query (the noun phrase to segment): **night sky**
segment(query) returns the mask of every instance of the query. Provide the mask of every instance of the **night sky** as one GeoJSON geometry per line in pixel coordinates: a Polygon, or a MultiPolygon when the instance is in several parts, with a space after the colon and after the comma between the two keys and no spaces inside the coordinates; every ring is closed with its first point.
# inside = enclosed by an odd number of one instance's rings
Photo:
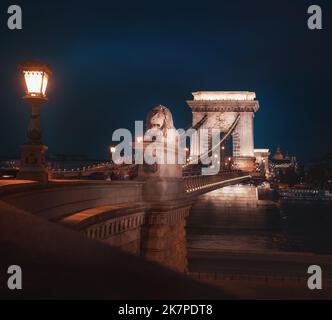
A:
{"type": "Polygon", "coordinates": [[[142,0],[46,1],[29,0],[25,1],[1,1],[0,8],[1,69],[0,86],[0,109],[1,115],[0,138],[0,156],[19,155],[19,145],[26,141],[25,134],[29,119],[30,107],[21,98],[24,93],[17,69],[17,63],[31,58],[51,63],[54,73],[48,89],[49,102],[42,106],[42,126],[44,130],[43,142],[49,146],[49,154],[86,154],[92,158],[106,159],[113,131],[119,127],[133,129],[135,120],[145,120],[147,112],[157,104],[163,104],[171,109],[176,127],[187,127],[191,121],[191,112],[185,101],[191,98],[191,92],[203,90],[244,90],[255,91],[261,107],[255,118],[255,147],[268,147],[274,152],[276,143],[305,163],[332,151],[331,132],[332,107],[331,102],[332,78],[332,1],[311,0],[273,1],[222,0],[216,1],[146,1],[142,0]],[[21,5],[23,12],[23,31],[10,31],[7,27],[7,7],[13,3],[21,5]],[[321,5],[323,13],[323,30],[310,31],[307,26],[307,7],[312,4],[321,5]]]}

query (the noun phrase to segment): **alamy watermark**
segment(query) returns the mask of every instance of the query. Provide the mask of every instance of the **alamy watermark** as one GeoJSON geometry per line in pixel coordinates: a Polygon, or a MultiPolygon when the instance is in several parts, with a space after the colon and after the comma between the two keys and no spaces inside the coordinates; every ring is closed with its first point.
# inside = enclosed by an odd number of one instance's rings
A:
{"type": "Polygon", "coordinates": [[[219,129],[202,129],[196,130],[192,128],[187,130],[171,128],[163,128],[157,124],[153,124],[143,135],[143,121],[135,121],[135,130],[134,139],[130,130],[123,128],[118,129],[113,132],[112,141],[122,141],[113,149],[112,156],[112,160],[118,164],[149,164],[147,165],[162,164],[172,165],[176,164],[181,165],[196,164],[200,163],[206,167],[202,168],[202,175],[213,175],[218,173],[221,167],[220,150],[220,146],[222,142],[219,129]],[[186,147],[188,138],[192,147],[190,156],[188,153],[189,148],[186,147]]]}
{"type": "Polygon", "coordinates": [[[308,28],[311,30],[320,30],[323,28],[322,21],[322,10],[320,6],[318,5],[312,5],[308,7],[307,13],[310,15],[307,21],[308,28]]]}
{"type": "MultiPolygon", "coordinates": [[[[9,275],[7,281],[7,286],[9,290],[22,290],[23,287],[22,282],[22,268],[18,265],[10,265],[7,269],[7,274],[9,275]]],[[[322,270],[320,266],[318,265],[310,265],[307,270],[307,274],[311,275],[307,278],[307,285],[308,289],[313,290],[321,290],[323,289],[322,282],[322,270]]]]}
{"type": "MultiPolygon", "coordinates": [[[[307,25],[310,30],[320,30],[323,28],[322,21],[322,10],[320,6],[315,4],[308,6],[307,13],[310,15],[307,21],[307,25]]],[[[10,5],[7,10],[7,12],[9,15],[7,22],[7,25],[10,30],[21,30],[22,28],[22,8],[18,5],[10,5]]]]}
{"type": "Polygon", "coordinates": [[[10,16],[9,16],[7,21],[7,25],[10,30],[21,30],[22,28],[22,10],[20,6],[18,5],[12,5],[8,7],[7,12],[10,16]]]}
{"type": "Polygon", "coordinates": [[[307,273],[312,275],[308,278],[307,283],[307,285],[310,290],[314,290],[317,289],[321,290],[322,288],[322,270],[320,266],[318,265],[310,265],[308,268],[307,273]]]}
{"type": "Polygon", "coordinates": [[[22,270],[20,266],[16,265],[12,265],[8,267],[7,272],[10,276],[8,278],[7,283],[8,289],[13,290],[21,290],[22,288],[22,270]]]}

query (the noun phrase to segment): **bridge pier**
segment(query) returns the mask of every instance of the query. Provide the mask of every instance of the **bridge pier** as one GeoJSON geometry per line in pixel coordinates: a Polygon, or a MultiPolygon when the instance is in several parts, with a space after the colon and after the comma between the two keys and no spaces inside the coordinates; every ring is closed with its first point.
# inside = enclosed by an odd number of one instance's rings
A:
{"type": "Polygon", "coordinates": [[[181,165],[156,164],[151,166],[144,164],[139,167],[139,179],[144,181],[142,192],[144,201],[149,204],[149,208],[146,213],[144,226],[142,226],[141,243],[141,256],[147,259],[161,264],[175,270],[182,272],[187,271],[186,237],[185,230],[186,218],[189,214],[191,203],[186,197],[185,190],[185,184],[182,175],[182,169],[181,165]]]}
{"type": "Polygon", "coordinates": [[[187,216],[189,215],[190,205],[185,205],[174,208],[156,207],[147,213],[146,221],[142,231],[141,254],[144,258],[161,264],[175,270],[182,272],[187,271],[186,233],[185,229],[187,216]]]}
{"type": "MultiPolygon", "coordinates": [[[[158,161],[153,164],[144,163],[139,165],[138,174],[138,179],[144,181],[143,192],[143,200],[150,205],[146,213],[145,222],[142,228],[141,241],[141,255],[148,260],[156,262],[175,270],[182,272],[187,271],[186,237],[185,230],[186,218],[189,214],[189,210],[191,206],[191,202],[186,195],[182,169],[182,165],[176,162],[164,164],[158,161]]],[[[165,106],[157,106],[147,115],[147,130],[146,135],[152,135],[157,128],[174,128],[171,112],[165,106]],[[159,119],[163,119],[163,124],[157,127],[159,119]]],[[[166,154],[168,159],[178,159],[179,151],[175,140],[168,140],[166,144],[163,143],[156,145],[155,155],[166,154]]],[[[146,150],[150,144],[149,142],[143,142],[143,149],[146,150]]],[[[167,134],[167,130],[163,133],[163,137],[166,141],[167,134]]]]}

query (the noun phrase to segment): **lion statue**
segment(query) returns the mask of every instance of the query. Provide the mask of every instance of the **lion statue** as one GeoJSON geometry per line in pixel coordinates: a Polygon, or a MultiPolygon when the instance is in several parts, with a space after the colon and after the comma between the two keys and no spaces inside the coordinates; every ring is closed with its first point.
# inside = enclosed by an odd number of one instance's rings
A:
{"type": "Polygon", "coordinates": [[[166,137],[167,135],[167,129],[175,129],[171,112],[170,111],[167,107],[160,105],[159,105],[155,107],[148,113],[146,125],[147,132],[159,131],[163,134],[162,135],[166,137]]]}

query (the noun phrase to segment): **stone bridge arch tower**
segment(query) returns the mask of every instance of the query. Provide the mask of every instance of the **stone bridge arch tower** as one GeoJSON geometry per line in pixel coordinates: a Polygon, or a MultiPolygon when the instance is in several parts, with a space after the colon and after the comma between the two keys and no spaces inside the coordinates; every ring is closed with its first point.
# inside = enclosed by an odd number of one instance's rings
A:
{"type": "MultiPolygon", "coordinates": [[[[206,129],[219,129],[223,134],[228,134],[232,127],[233,145],[233,161],[235,166],[239,169],[245,171],[253,171],[255,168],[254,143],[254,126],[253,121],[255,112],[259,109],[259,102],[255,100],[256,96],[254,92],[242,91],[202,91],[198,92],[192,92],[193,99],[186,102],[192,110],[193,117],[192,120],[193,127],[205,117],[206,119],[200,127],[206,129]],[[236,122],[236,126],[231,127],[236,122]]],[[[193,155],[199,155],[199,146],[191,146],[193,155]]]]}

